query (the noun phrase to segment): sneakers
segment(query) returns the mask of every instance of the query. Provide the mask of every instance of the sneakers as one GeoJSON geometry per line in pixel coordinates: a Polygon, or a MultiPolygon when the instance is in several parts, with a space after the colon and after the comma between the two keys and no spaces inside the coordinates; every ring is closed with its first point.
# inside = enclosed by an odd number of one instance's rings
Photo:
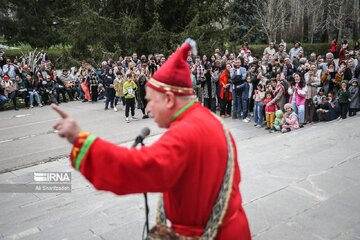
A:
{"type": "Polygon", "coordinates": [[[241,120],[246,123],[249,123],[249,119],[246,118],[246,119],[241,120]]]}
{"type": "Polygon", "coordinates": [[[38,105],[39,107],[43,107],[43,105],[41,104],[38,105]]]}
{"type": "Polygon", "coordinates": [[[259,125],[256,125],[256,128],[261,128],[263,126],[259,125]]]}
{"type": "Polygon", "coordinates": [[[126,117],[125,122],[128,123],[130,122],[128,117],[127,119],[126,117]]]}
{"type": "Polygon", "coordinates": [[[143,115],[142,119],[146,119],[150,117],[149,116],[145,114],[146,115],[143,115]]]}
{"type": "Polygon", "coordinates": [[[35,106],[31,105],[30,104],[30,108],[33,108],[35,106]]]}
{"type": "Polygon", "coordinates": [[[135,121],[139,119],[138,118],[134,116],[133,117],[132,115],[131,120],[135,121]]]}
{"type": "Polygon", "coordinates": [[[115,107],[113,108],[116,113],[117,111],[119,110],[115,107]]]}

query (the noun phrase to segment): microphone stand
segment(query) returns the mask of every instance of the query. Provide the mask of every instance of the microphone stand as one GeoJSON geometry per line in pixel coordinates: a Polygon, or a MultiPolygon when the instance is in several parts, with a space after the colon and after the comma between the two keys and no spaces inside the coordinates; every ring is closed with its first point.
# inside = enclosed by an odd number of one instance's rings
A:
{"type": "MultiPolygon", "coordinates": [[[[150,230],[149,227],[149,210],[147,194],[146,191],[144,194],[143,192],[145,203],[145,224],[144,228],[146,227],[147,234],[148,234],[150,230]]],[[[136,138],[135,141],[132,146],[134,148],[140,143],[142,147],[144,146],[143,139],[141,138],[136,138]]],[[[144,232],[143,233],[144,235],[144,232]]]]}

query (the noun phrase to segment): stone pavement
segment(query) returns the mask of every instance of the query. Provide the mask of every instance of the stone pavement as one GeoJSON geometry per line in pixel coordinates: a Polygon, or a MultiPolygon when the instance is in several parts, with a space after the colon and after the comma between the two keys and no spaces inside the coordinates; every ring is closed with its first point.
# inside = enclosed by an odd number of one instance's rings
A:
{"type": "MultiPolygon", "coordinates": [[[[241,189],[245,209],[248,216],[253,238],[257,240],[288,239],[300,240],[304,239],[324,239],[345,240],[360,239],[360,138],[359,117],[349,119],[306,126],[300,130],[284,134],[270,134],[261,129],[256,129],[250,124],[243,123],[238,120],[225,119],[234,136],[238,147],[239,160],[242,176],[241,189]]],[[[67,157],[57,160],[0,174],[0,184],[9,183],[28,183],[33,181],[33,171],[72,171],[72,192],[59,194],[49,193],[0,193],[0,239],[140,239],[144,223],[144,207],[142,195],[117,196],[111,193],[95,191],[81,175],[70,168],[67,157]]],[[[157,194],[150,194],[149,198],[151,223],[154,224],[157,194]]],[[[146,140],[149,144],[158,138],[159,133],[146,140]]],[[[124,144],[129,146],[131,141],[124,144]]]]}

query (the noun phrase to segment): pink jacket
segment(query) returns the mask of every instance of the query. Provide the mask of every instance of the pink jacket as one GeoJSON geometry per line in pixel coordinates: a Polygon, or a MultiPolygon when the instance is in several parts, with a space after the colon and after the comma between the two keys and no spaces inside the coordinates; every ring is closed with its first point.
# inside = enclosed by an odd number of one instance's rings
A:
{"type": "MultiPolygon", "coordinates": [[[[307,87],[306,86],[302,88],[299,85],[295,93],[295,100],[296,106],[305,105],[307,91],[307,87]]],[[[288,94],[290,95],[289,102],[290,103],[292,103],[293,93],[293,91],[291,87],[288,90],[288,94]]]]}
{"type": "Polygon", "coordinates": [[[299,123],[297,114],[294,112],[292,112],[288,117],[287,114],[284,114],[283,116],[284,122],[285,124],[281,127],[286,128],[291,128],[289,129],[294,130],[299,129],[299,123]]]}

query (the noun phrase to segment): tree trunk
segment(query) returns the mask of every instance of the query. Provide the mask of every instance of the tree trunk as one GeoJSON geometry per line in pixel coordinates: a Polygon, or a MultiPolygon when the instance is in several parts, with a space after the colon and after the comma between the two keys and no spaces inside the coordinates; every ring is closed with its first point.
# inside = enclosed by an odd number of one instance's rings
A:
{"type": "Polygon", "coordinates": [[[353,38],[354,42],[358,40],[359,39],[360,23],[360,11],[359,13],[360,5],[359,0],[354,0],[353,17],[353,38]]]}
{"type": "Polygon", "coordinates": [[[342,39],[343,37],[343,18],[344,20],[343,13],[343,9],[344,1],[341,1],[341,4],[339,8],[338,23],[339,21],[338,32],[338,37],[342,39]]]}
{"type": "Polygon", "coordinates": [[[302,32],[303,30],[302,37],[302,42],[307,41],[308,41],[308,38],[307,38],[309,30],[309,23],[308,19],[307,10],[303,8],[302,13],[303,11],[303,16],[302,20],[303,24],[302,32]],[[306,36],[307,39],[303,38],[306,36]]]}

